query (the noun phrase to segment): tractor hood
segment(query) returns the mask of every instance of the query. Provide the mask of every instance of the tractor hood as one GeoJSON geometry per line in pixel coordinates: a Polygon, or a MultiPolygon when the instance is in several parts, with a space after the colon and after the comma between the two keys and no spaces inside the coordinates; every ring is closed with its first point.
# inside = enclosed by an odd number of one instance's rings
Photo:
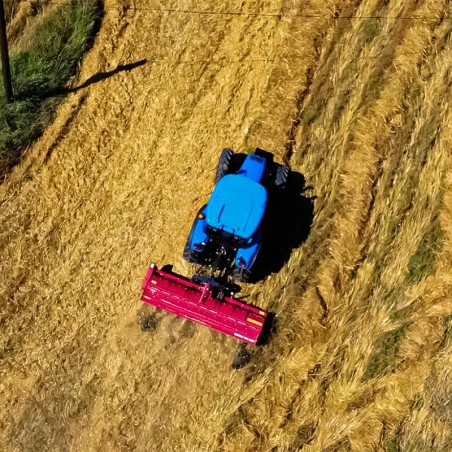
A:
{"type": "Polygon", "coordinates": [[[245,239],[251,238],[261,223],[266,208],[267,200],[267,193],[265,188],[260,184],[242,175],[227,175],[220,179],[213,191],[207,206],[206,215],[207,224],[212,227],[225,231],[245,239]]]}

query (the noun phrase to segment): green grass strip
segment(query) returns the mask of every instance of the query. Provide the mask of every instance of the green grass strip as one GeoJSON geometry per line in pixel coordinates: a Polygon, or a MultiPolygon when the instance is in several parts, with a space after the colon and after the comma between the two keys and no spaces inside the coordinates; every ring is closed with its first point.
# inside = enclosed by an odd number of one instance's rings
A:
{"type": "Polygon", "coordinates": [[[56,108],[64,98],[66,92],[65,88],[69,78],[75,74],[78,63],[92,43],[92,39],[100,15],[98,2],[94,0],[79,0],[67,5],[61,6],[36,25],[33,34],[29,40],[26,50],[11,54],[11,65],[15,102],[11,104],[6,103],[2,80],[0,84],[0,179],[11,166],[19,161],[21,151],[40,135],[53,119],[56,108]]]}

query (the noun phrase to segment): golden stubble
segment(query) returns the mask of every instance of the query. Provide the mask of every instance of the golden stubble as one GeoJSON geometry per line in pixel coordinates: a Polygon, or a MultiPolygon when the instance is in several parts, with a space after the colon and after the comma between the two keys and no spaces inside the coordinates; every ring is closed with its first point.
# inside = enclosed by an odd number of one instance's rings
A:
{"type": "MultiPolygon", "coordinates": [[[[452,14],[447,2],[315,1],[306,2],[255,2],[251,5],[203,3],[204,10],[303,14],[304,18],[181,14],[140,11],[146,2],[107,2],[101,29],[75,83],[81,84],[93,75],[144,59],[148,62],[128,72],[122,70],[69,96],[51,126],[2,185],[0,253],[2,311],[1,442],[5,450],[273,450],[383,450],[390,443],[421,451],[430,444],[443,451],[450,445],[450,319],[452,214],[450,74],[451,61],[450,22],[440,18],[452,14]],[[314,196],[314,221],[306,243],[293,251],[283,270],[244,290],[251,301],[278,313],[278,330],[269,345],[253,352],[250,364],[238,373],[230,368],[236,342],[168,315],[160,315],[157,331],[141,334],[137,325],[141,280],[150,261],[175,264],[175,270],[188,275],[192,270],[180,256],[195,210],[209,198],[218,151],[227,146],[246,152],[259,145],[306,176],[307,195],[314,196]],[[418,282],[407,279],[410,261],[433,224],[438,221],[445,237],[432,271],[418,282]],[[398,338],[386,367],[370,368],[384,338],[398,338]],[[334,13],[345,16],[387,16],[383,19],[334,19],[334,13]],[[420,20],[396,20],[397,16],[424,17],[420,20]]],[[[161,2],[154,8],[201,9],[192,2],[161,2]]]]}

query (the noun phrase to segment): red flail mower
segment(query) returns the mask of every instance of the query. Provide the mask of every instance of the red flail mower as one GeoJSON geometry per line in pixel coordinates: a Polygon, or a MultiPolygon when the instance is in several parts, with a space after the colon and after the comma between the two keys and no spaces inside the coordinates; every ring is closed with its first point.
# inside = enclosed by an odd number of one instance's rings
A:
{"type": "Polygon", "coordinates": [[[171,272],[165,271],[152,264],[148,270],[142,286],[143,292],[141,300],[152,305],[193,321],[200,323],[215,330],[233,337],[244,343],[256,345],[262,332],[267,316],[266,312],[225,294],[221,286],[217,286],[189,279],[171,272]]]}

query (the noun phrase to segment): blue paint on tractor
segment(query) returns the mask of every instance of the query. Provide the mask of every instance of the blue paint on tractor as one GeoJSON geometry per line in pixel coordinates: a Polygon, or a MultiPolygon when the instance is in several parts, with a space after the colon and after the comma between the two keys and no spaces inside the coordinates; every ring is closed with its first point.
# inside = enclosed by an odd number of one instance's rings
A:
{"type": "Polygon", "coordinates": [[[262,233],[262,229],[259,229],[253,238],[249,240],[246,246],[241,247],[237,249],[235,260],[235,267],[241,267],[247,269],[252,267],[256,259],[261,246],[262,233]]]}
{"type": "Polygon", "coordinates": [[[247,156],[244,162],[238,172],[238,174],[242,175],[258,183],[261,183],[265,173],[266,165],[266,161],[265,159],[254,154],[252,154],[247,156]]]}
{"type": "Polygon", "coordinates": [[[230,149],[226,149],[222,152],[217,169],[216,184],[207,205],[201,208],[193,224],[184,252],[184,258],[190,262],[211,266],[215,269],[222,269],[232,273],[233,277],[242,281],[248,281],[251,269],[255,262],[261,246],[262,238],[262,225],[268,201],[267,187],[269,178],[274,177],[273,161],[256,154],[249,154],[237,170],[233,164],[239,160],[240,154],[234,154],[230,149]]]}
{"type": "Polygon", "coordinates": [[[257,182],[252,179],[247,178],[244,174],[239,171],[239,173],[224,176],[217,184],[209,200],[206,213],[207,219],[207,224],[213,228],[219,229],[239,237],[246,239],[250,239],[256,232],[261,223],[266,208],[267,200],[267,193],[265,188],[257,182]]]}
{"type": "Polygon", "coordinates": [[[193,224],[189,239],[191,246],[192,251],[199,253],[203,251],[205,247],[209,240],[209,236],[207,232],[206,213],[206,209],[207,205],[204,205],[199,211],[195,220],[193,224]]]}

